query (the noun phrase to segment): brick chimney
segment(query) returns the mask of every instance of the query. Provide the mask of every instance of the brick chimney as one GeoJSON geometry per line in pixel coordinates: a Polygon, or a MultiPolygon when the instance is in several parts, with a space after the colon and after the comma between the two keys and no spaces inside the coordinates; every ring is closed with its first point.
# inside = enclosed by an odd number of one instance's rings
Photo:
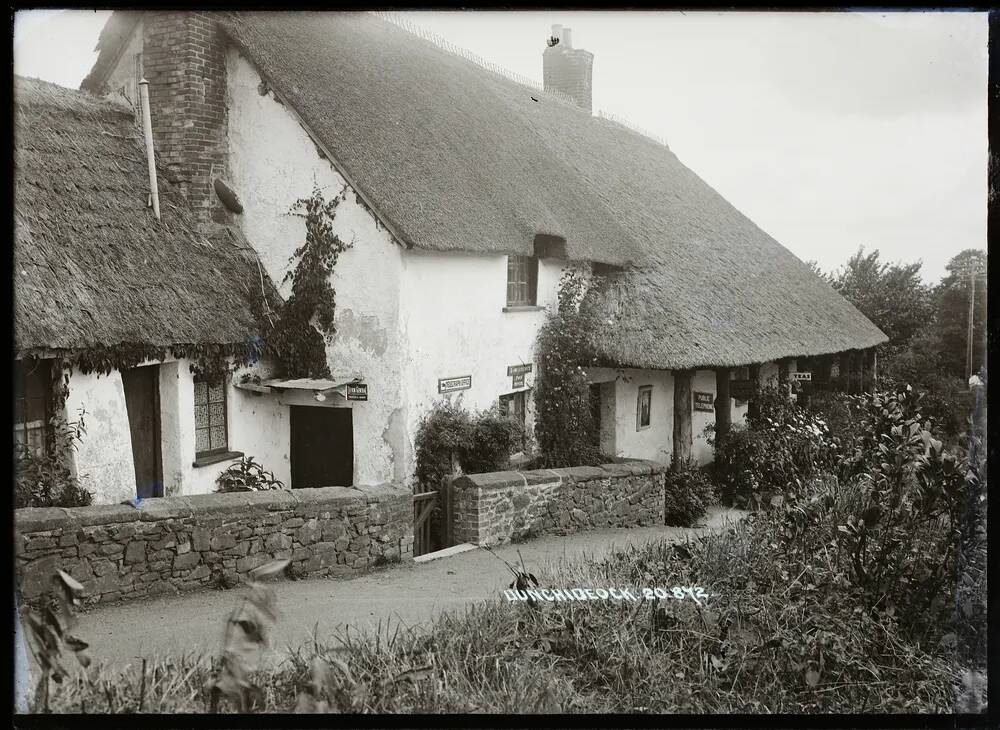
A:
{"type": "Polygon", "coordinates": [[[167,169],[167,177],[185,196],[203,231],[207,231],[214,223],[231,223],[232,215],[222,204],[214,190],[214,179],[226,177],[227,160],[226,71],[226,43],[212,13],[191,11],[187,12],[155,11],[143,14],[142,71],[148,82],[154,142],[157,154],[167,169]]]}
{"type": "Polygon", "coordinates": [[[582,108],[592,114],[592,76],[593,54],[582,49],[573,48],[571,28],[553,24],[551,36],[559,39],[558,45],[546,47],[543,56],[543,80],[545,90],[560,92],[569,96],[582,108]]]}

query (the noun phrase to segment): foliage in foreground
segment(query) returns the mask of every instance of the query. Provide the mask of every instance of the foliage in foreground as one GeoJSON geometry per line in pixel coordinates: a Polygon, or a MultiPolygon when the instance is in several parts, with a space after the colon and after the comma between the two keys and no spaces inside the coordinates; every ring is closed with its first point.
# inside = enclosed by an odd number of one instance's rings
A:
{"type": "MultiPolygon", "coordinates": [[[[260,689],[249,708],[256,711],[438,713],[482,712],[503,713],[552,712],[691,713],[948,712],[961,694],[962,709],[982,710],[981,673],[961,674],[961,657],[946,633],[956,630],[949,620],[925,628],[912,622],[896,583],[887,590],[855,584],[851,538],[840,530],[865,498],[864,490],[826,479],[772,510],[754,513],[731,530],[679,545],[666,541],[615,551],[602,561],[575,560],[529,568],[542,587],[630,587],[641,599],[641,587],[703,586],[709,599],[563,602],[488,601],[470,607],[464,614],[443,614],[430,627],[379,632],[373,637],[343,634],[299,648],[276,666],[247,674],[245,682],[260,689]]],[[[54,711],[123,712],[204,712],[212,706],[209,680],[218,681],[223,668],[215,659],[154,660],[141,672],[91,671],[63,684],[52,699],[54,711]]],[[[869,565],[875,556],[863,552],[860,564],[869,565]]]]}
{"type": "Polygon", "coordinates": [[[85,434],[84,414],[82,410],[77,421],[67,423],[64,419],[57,417],[51,420],[49,433],[42,453],[36,454],[22,444],[15,444],[14,451],[15,473],[15,508],[32,507],[70,507],[91,505],[93,495],[81,485],[79,477],[74,473],[72,465],[72,452],[85,434]]]}

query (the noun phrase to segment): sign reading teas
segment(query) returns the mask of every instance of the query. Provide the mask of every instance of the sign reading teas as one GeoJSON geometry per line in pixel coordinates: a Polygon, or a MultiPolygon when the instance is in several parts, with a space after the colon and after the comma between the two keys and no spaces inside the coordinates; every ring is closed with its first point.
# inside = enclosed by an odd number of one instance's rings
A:
{"type": "Polygon", "coordinates": [[[714,411],[714,394],[709,392],[699,392],[695,391],[693,394],[694,398],[694,411],[714,411]]]}
{"type": "Polygon", "coordinates": [[[811,372],[807,371],[799,371],[790,373],[791,380],[796,381],[811,381],[811,372]]]}
{"type": "Polygon", "coordinates": [[[471,383],[472,379],[471,375],[439,379],[438,384],[439,393],[445,393],[463,390],[471,388],[471,383]]]}

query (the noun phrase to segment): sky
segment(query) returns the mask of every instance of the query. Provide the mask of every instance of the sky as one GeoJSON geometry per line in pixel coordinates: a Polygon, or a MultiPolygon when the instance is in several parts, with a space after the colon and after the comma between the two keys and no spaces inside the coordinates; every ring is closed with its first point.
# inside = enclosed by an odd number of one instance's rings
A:
{"type": "MultiPolygon", "coordinates": [[[[594,52],[593,109],[606,111],[662,137],[679,158],[757,224],[803,260],[815,260],[826,272],[839,268],[861,245],[891,262],[923,261],[922,276],[930,284],[943,277],[948,259],[965,248],[986,248],[987,174],[987,14],[954,12],[829,13],[632,11],[557,11],[408,12],[408,20],[513,72],[541,81],[543,49],[553,23],[573,28],[573,46],[594,52]]],[[[14,72],[77,88],[95,60],[94,47],[109,11],[39,10],[15,13],[14,72]]]]}

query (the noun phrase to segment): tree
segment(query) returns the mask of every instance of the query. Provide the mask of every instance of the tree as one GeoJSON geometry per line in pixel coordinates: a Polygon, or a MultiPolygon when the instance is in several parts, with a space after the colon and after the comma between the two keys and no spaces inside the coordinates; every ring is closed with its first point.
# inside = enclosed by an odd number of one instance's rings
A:
{"type": "Polygon", "coordinates": [[[852,303],[888,336],[890,350],[897,350],[905,345],[919,332],[927,329],[933,318],[934,312],[932,289],[923,283],[920,276],[921,262],[909,264],[881,262],[878,249],[866,254],[862,246],[833,276],[830,283],[838,292],[852,303]]]}
{"type": "Polygon", "coordinates": [[[987,300],[986,251],[977,249],[966,249],[952,258],[946,266],[948,273],[942,280],[935,290],[937,328],[941,346],[941,364],[945,371],[958,377],[966,377],[966,356],[968,341],[968,326],[970,291],[972,287],[970,273],[976,272],[975,285],[973,346],[973,372],[977,371],[986,364],[987,323],[986,318],[987,300]]]}

